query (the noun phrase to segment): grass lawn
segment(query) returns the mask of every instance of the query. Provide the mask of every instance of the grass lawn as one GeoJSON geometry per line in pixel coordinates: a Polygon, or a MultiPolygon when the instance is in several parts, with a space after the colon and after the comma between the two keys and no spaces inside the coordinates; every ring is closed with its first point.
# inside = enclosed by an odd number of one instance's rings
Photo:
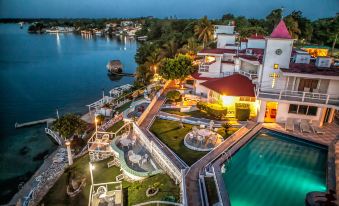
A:
{"type": "Polygon", "coordinates": [[[184,128],[180,128],[180,122],[158,119],[156,119],[150,129],[151,133],[152,132],[163,142],[170,148],[183,160],[189,165],[191,165],[207,153],[208,152],[200,152],[191,150],[186,147],[183,142],[184,140],[185,135],[192,129],[192,125],[188,124],[183,124],[184,128]]]}
{"type": "MultiPolygon", "coordinates": [[[[124,199],[124,205],[130,205],[153,200],[162,200],[169,196],[174,196],[176,200],[179,200],[179,187],[174,183],[170,177],[164,174],[160,174],[150,177],[145,180],[131,183],[123,181],[124,199]],[[150,198],[146,197],[145,193],[148,186],[152,185],[157,182],[159,185],[159,193],[153,197],[150,198]]],[[[90,185],[89,160],[89,156],[86,155],[75,161],[72,170],[79,174],[87,176],[86,183],[86,187],[82,191],[82,192],[75,197],[71,198],[66,194],[66,188],[68,176],[68,172],[66,171],[51,189],[41,202],[47,206],[51,205],[56,206],[61,206],[68,205],[73,206],[84,205],[88,205],[88,200],[90,189],[90,185]]],[[[116,167],[107,168],[107,162],[110,160],[103,160],[103,161],[95,163],[95,170],[93,171],[94,181],[96,183],[115,181],[116,176],[121,173],[120,168],[116,167]]]]}
{"type": "Polygon", "coordinates": [[[114,125],[107,129],[107,132],[115,132],[121,128],[124,124],[124,121],[122,120],[118,122],[114,124],[114,125]]]}

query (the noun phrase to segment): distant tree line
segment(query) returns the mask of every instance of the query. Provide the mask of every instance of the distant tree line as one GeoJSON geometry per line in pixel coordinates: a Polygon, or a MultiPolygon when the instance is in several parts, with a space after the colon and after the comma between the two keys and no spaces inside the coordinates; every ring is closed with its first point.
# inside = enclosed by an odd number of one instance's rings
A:
{"type": "MultiPolygon", "coordinates": [[[[199,19],[145,19],[142,30],[138,31],[136,35],[143,36],[147,36],[147,41],[141,43],[134,58],[138,64],[136,75],[136,82],[137,86],[144,86],[148,84],[157,70],[161,69],[165,59],[173,59],[179,54],[186,54],[192,57],[203,48],[215,48],[214,34],[214,25],[219,24],[235,24],[236,28],[240,38],[245,38],[254,34],[269,35],[277,24],[283,18],[287,26],[292,37],[297,40],[295,45],[315,44],[324,45],[332,47],[332,51],[338,46],[337,41],[339,30],[339,19],[337,14],[335,17],[320,19],[313,21],[303,16],[301,11],[295,11],[282,18],[282,9],[275,9],[268,14],[265,19],[249,19],[243,16],[236,16],[228,13],[223,15],[221,19],[210,20],[206,17],[199,19]]],[[[164,76],[171,76],[171,74],[165,75],[160,71],[164,76]]]]}

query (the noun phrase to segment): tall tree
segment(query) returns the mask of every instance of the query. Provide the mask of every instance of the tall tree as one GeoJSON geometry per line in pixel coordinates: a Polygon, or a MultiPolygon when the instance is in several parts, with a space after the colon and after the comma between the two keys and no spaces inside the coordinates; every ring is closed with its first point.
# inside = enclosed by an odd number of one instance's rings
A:
{"type": "Polygon", "coordinates": [[[284,19],[287,29],[288,28],[290,35],[291,33],[292,38],[297,39],[298,39],[298,38],[301,33],[297,19],[294,18],[292,14],[287,16],[284,19]]]}
{"type": "Polygon", "coordinates": [[[57,131],[66,139],[67,139],[74,135],[79,135],[83,134],[86,130],[87,125],[78,115],[71,113],[67,114],[66,114],[58,119],[54,122],[53,121],[52,129],[57,131]]]}
{"type": "Polygon", "coordinates": [[[195,38],[193,37],[192,37],[187,40],[187,44],[184,45],[181,49],[181,53],[187,54],[191,56],[191,57],[195,57],[195,55],[196,55],[198,51],[202,49],[199,45],[195,38]]]}
{"type": "Polygon", "coordinates": [[[178,48],[178,46],[175,40],[176,39],[171,39],[171,40],[164,44],[163,47],[164,52],[166,57],[171,58],[172,58],[176,55],[178,48]]]}
{"type": "Polygon", "coordinates": [[[271,13],[267,16],[266,17],[266,28],[268,32],[271,32],[277,24],[278,24],[282,17],[282,9],[280,8],[281,9],[276,9],[271,11],[271,13]]]}
{"type": "Polygon", "coordinates": [[[205,46],[209,41],[213,40],[214,36],[213,37],[214,31],[214,27],[212,23],[208,20],[207,16],[205,16],[201,19],[200,19],[195,27],[194,32],[195,30],[195,34],[199,40],[203,42],[203,47],[205,47],[205,46]]]}
{"type": "Polygon", "coordinates": [[[192,65],[192,59],[188,56],[180,54],[176,57],[171,59],[172,58],[167,58],[162,61],[160,68],[160,75],[164,78],[170,80],[178,80],[183,81],[186,77],[194,72],[194,68],[192,65]]]}
{"type": "Polygon", "coordinates": [[[148,65],[151,70],[153,70],[154,73],[156,73],[156,70],[160,63],[163,57],[162,50],[160,48],[156,48],[150,55],[150,56],[147,57],[147,60],[146,65],[148,65]]]}
{"type": "Polygon", "coordinates": [[[140,87],[147,86],[150,82],[153,76],[153,72],[151,71],[147,65],[143,64],[142,64],[138,66],[136,70],[136,74],[135,76],[136,80],[134,82],[135,86],[140,87]]]}

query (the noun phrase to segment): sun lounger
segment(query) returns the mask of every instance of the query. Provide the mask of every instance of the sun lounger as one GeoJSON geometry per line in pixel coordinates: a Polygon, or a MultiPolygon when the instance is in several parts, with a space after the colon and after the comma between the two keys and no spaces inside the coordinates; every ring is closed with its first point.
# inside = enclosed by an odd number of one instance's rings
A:
{"type": "Polygon", "coordinates": [[[311,126],[311,127],[314,133],[319,134],[323,134],[326,132],[322,131],[322,129],[316,126],[312,125],[311,126]]]}
{"type": "Polygon", "coordinates": [[[285,130],[288,131],[286,130],[294,131],[294,119],[291,118],[287,118],[285,125],[285,130]]]}
{"type": "Polygon", "coordinates": [[[300,128],[301,132],[311,133],[312,131],[310,126],[307,120],[303,119],[302,119],[300,123],[300,128]]]}

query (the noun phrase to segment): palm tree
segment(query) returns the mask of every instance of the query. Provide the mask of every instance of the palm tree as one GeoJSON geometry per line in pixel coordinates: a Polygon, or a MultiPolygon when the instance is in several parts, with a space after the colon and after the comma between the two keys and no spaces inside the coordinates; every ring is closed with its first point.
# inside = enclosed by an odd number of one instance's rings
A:
{"type": "Polygon", "coordinates": [[[210,22],[206,16],[205,16],[201,19],[200,19],[194,29],[195,34],[198,38],[200,40],[203,42],[203,48],[209,41],[213,40],[214,28],[213,24],[210,22]]]}
{"type": "Polygon", "coordinates": [[[184,45],[182,49],[186,55],[187,54],[190,55],[192,57],[194,57],[197,53],[198,51],[202,49],[199,45],[194,37],[192,37],[187,40],[187,44],[184,45]]]}
{"type": "Polygon", "coordinates": [[[155,49],[146,59],[146,63],[150,68],[154,70],[154,73],[156,73],[156,69],[159,65],[163,57],[162,50],[159,48],[155,49]]]}
{"type": "Polygon", "coordinates": [[[166,53],[166,57],[171,58],[175,57],[176,53],[177,53],[178,47],[176,41],[173,39],[169,41],[163,45],[164,51],[166,53]]]}

